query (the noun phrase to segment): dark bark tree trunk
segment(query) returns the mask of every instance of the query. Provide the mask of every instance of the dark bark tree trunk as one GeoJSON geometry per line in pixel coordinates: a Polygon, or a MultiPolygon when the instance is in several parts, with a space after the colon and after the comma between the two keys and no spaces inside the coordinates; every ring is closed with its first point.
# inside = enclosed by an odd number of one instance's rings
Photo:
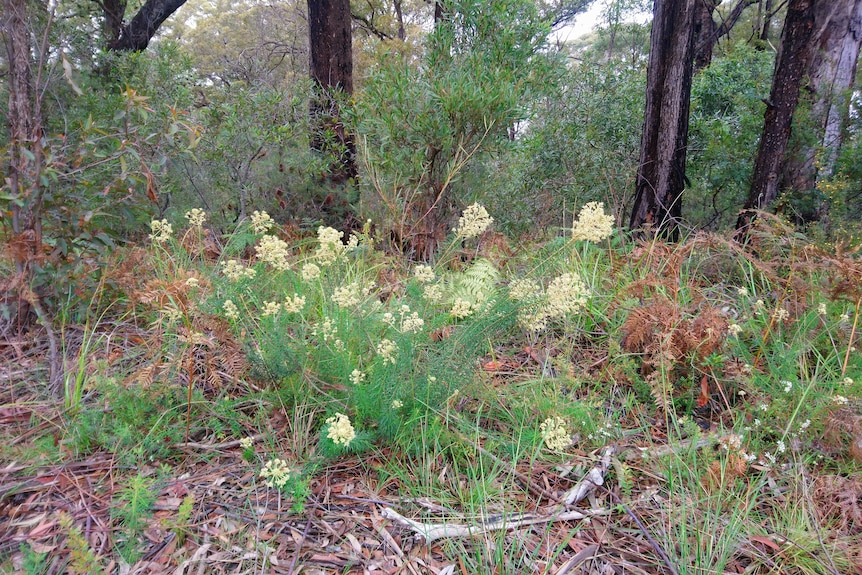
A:
{"type": "Polygon", "coordinates": [[[763,13],[763,19],[759,39],[765,44],[769,39],[769,34],[772,23],[772,19],[775,15],[773,10],[774,0],[765,0],[765,7],[763,13]]]}
{"type": "MultiPolygon", "coordinates": [[[[832,175],[843,136],[843,128],[849,112],[850,92],[854,82],[862,37],[862,0],[833,0],[833,3],[819,3],[815,11],[815,25],[818,35],[808,69],[807,97],[811,99],[811,127],[817,133],[818,146],[807,146],[788,155],[782,177],[782,188],[791,188],[797,192],[813,192],[818,181],[832,175]]],[[[819,203],[813,203],[811,213],[800,214],[805,222],[819,219],[825,207],[819,203]]]]}
{"type": "MultiPolygon", "coordinates": [[[[115,42],[109,45],[109,49],[124,51],[142,51],[147,48],[148,44],[164,21],[173,14],[184,4],[187,0],[147,0],[137,13],[128,24],[123,25],[115,42]]],[[[117,1],[116,5],[121,4],[117,1]]]]}
{"type": "Polygon", "coordinates": [[[393,3],[394,9],[396,14],[396,18],[398,23],[397,36],[400,40],[404,41],[406,38],[406,32],[404,22],[403,13],[402,0],[394,0],[393,3]]]}
{"type": "Polygon", "coordinates": [[[801,84],[811,56],[811,49],[815,26],[815,6],[818,0],[790,0],[774,73],[770,96],[764,118],[764,124],[756,157],[749,196],[737,221],[737,239],[745,240],[757,210],[762,210],[774,201],[778,193],[781,167],[792,130],[792,117],[798,103],[801,84]]]}
{"type": "Polygon", "coordinates": [[[334,155],[335,159],[329,169],[329,178],[335,182],[343,182],[356,176],[354,139],[342,122],[340,109],[345,99],[353,93],[351,12],[349,0],[308,0],[309,41],[310,53],[310,76],[313,82],[315,93],[310,104],[311,134],[311,148],[322,153],[334,155]]]}
{"type": "Polygon", "coordinates": [[[693,62],[695,0],[655,0],[648,67],[645,115],[634,201],[630,219],[630,229],[640,235],[648,225],[672,241],[678,240],[678,226],[681,213],[680,198],[686,182],[685,171],[693,62]]]}
{"type": "Polygon", "coordinates": [[[123,26],[123,21],[127,4],[127,0],[95,0],[102,10],[104,20],[102,27],[103,40],[108,47],[115,46],[119,40],[123,26]]]}
{"type": "MultiPolygon", "coordinates": [[[[45,157],[42,146],[42,120],[40,90],[34,84],[32,72],[33,42],[34,31],[29,28],[28,0],[4,0],[0,5],[3,9],[0,30],[6,52],[9,99],[8,117],[10,141],[8,142],[10,161],[7,180],[11,202],[12,237],[7,248],[15,263],[17,278],[11,283],[13,292],[0,295],[8,301],[17,293],[17,321],[19,333],[29,325],[30,309],[35,312],[45,331],[49,352],[49,388],[57,394],[63,387],[63,361],[51,322],[38,296],[31,287],[34,268],[43,258],[42,234],[42,211],[43,195],[42,180],[45,157]]],[[[45,56],[44,51],[38,55],[41,61],[45,56]]]]}
{"type": "Polygon", "coordinates": [[[714,47],[718,39],[717,32],[718,27],[713,19],[713,14],[720,0],[696,0],[694,24],[695,30],[695,48],[694,65],[696,72],[705,68],[711,63],[714,47]]]}
{"type": "Polygon", "coordinates": [[[41,252],[42,235],[40,214],[41,202],[40,173],[43,155],[40,142],[42,133],[40,108],[36,99],[31,69],[32,47],[27,15],[27,0],[4,0],[2,30],[8,64],[10,159],[8,184],[10,188],[10,195],[16,200],[11,202],[12,218],[12,252],[18,274],[24,273],[28,264],[41,252]]]}
{"type": "Polygon", "coordinates": [[[716,44],[723,36],[727,35],[739,20],[745,9],[753,4],[758,0],[738,0],[725,20],[719,26],[714,22],[713,15],[721,0],[697,0],[695,20],[695,72],[704,69],[711,63],[713,52],[716,44]]]}

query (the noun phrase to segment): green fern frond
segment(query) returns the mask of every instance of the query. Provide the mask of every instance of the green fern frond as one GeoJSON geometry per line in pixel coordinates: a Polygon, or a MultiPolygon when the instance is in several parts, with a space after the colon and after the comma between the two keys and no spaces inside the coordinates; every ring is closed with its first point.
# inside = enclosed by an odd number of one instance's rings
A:
{"type": "Polygon", "coordinates": [[[477,258],[472,265],[463,271],[449,275],[445,280],[445,292],[447,301],[453,303],[459,299],[475,305],[482,303],[489,299],[496,289],[501,279],[501,275],[499,271],[491,261],[485,258],[477,258]]]}

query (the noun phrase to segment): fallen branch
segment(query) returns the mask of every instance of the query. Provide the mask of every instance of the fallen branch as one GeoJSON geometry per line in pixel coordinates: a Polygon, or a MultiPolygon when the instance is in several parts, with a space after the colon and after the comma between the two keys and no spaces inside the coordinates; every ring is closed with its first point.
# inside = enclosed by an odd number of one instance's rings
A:
{"type": "Polygon", "coordinates": [[[598,487],[604,484],[604,477],[608,472],[612,465],[612,458],[616,451],[615,446],[611,445],[605,447],[602,451],[600,459],[587,474],[585,478],[567,492],[563,498],[565,505],[574,505],[584,499],[598,487]]]}
{"type": "Polygon", "coordinates": [[[424,539],[426,545],[441,538],[468,537],[499,530],[510,530],[529,525],[562,521],[582,520],[594,516],[608,514],[609,510],[598,510],[589,512],[569,511],[557,514],[544,516],[525,513],[508,516],[496,516],[473,525],[461,524],[442,524],[422,523],[406,518],[389,507],[384,507],[380,516],[405,526],[424,539]]]}

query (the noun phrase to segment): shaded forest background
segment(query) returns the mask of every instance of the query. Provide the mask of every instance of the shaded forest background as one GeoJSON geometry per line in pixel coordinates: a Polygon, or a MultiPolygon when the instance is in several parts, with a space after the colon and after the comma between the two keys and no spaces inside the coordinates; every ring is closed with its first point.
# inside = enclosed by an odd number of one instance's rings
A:
{"type": "Polygon", "coordinates": [[[33,277],[34,290],[51,284],[57,298],[67,289],[49,278],[87,276],[98,253],[136,237],[149,217],[174,219],[192,207],[205,208],[217,228],[262,209],[301,229],[325,223],[348,231],[370,218],[395,249],[429,260],[456,212],[479,199],[500,215],[502,230],[517,234],[563,225],[573,207],[595,199],[609,202],[620,222],[677,233],[745,227],[741,209],[773,209],[823,239],[851,238],[860,214],[860,118],[853,104],[860,31],[859,2],[688,1],[655,4],[678,19],[653,28],[653,45],[662,47],[661,33],[683,39],[670,55],[657,51],[653,62],[673,62],[690,77],[674,88],[661,70],[649,71],[651,22],[639,23],[632,16],[651,12],[648,1],[606,1],[595,32],[565,45],[556,33],[591,3],[581,0],[553,3],[518,0],[428,2],[187,2],[151,0],[140,7],[116,1],[44,3],[8,0],[4,4],[4,54],[0,55],[4,112],[4,234],[18,273],[33,277]],[[776,103],[769,85],[790,86],[774,59],[781,51],[796,69],[787,104],[776,103]],[[808,18],[801,47],[782,50],[784,23],[796,17],[808,18]],[[755,170],[759,142],[773,146],[776,133],[787,141],[755,170]],[[665,152],[649,151],[650,139],[665,142],[665,152]],[[770,181],[769,193],[752,189],[770,181]],[[676,107],[676,120],[661,119],[676,107]]]}

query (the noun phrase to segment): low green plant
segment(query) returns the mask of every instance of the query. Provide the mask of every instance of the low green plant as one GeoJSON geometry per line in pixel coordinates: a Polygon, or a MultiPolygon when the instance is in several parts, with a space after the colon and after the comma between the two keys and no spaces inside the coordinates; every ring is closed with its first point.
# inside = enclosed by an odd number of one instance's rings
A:
{"type": "Polygon", "coordinates": [[[65,546],[69,553],[67,568],[71,573],[78,575],[95,575],[103,573],[103,565],[87,541],[80,527],[75,524],[73,519],[68,513],[61,513],[59,517],[59,524],[66,536],[65,546]]]}
{"type": "Polygon", "coordinates": [[[147,524],[152,506],[156,500],[157,492],[154,480],[139,473],[130,478],[129,483],[115,496],[111,510],[112,515],[119,523],[118,533],[120,534],[116,539],[118,551],[127,563],[134,564],[140,556],[139,543],[138,538],[147,524]]]}
{"type": "Polygon", "coordinates": [[[22,543],[19,548],[22,556],[22,564],[21,568],[25,575],[42,575],[47,573],[49,566],[46,560],[49,553],[40,553],[35,550],[31,544],[22,543]]]}

